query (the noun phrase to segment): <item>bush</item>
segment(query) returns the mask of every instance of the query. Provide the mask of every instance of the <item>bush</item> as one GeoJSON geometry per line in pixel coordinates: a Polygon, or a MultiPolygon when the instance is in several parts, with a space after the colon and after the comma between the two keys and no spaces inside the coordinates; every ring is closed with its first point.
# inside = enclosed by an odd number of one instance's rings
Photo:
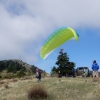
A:
{"type": "Polygon", "coordinates": [[[25,75],[26,75],[23,69],[18,72],[17,73],[17,77],[21,77],[25,75]]]}
{"type": "Polygon", "coordinates": [[[33,100],[40,99],[47,99],[48,95],[48,94],[46,90],[43,86],[37,85],[33,87],[28,91],[28,99],[35,99],[33,100]]]}

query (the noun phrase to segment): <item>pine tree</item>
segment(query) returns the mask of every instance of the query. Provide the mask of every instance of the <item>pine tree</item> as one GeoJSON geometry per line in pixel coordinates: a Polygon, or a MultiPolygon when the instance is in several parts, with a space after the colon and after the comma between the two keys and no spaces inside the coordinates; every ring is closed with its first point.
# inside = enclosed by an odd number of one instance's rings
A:
{"type": "Polygon", "coordinates": [[[54,65],[51,71],[56,72],[57,70],[55,66],[54,65]]]}
{"type": "Polygon", "coordinates": [[[62,75],[66,76],[66,74],[70,75],[71,74],[72,76],[72,71],[75,66],[75,63],[73,62],[69,62],[69,58],[66,52],[65,54],[63,51],[63,49],[61,49],[57,58],[57,60],[56,64],[58,65],[57,72],[60,71],[62,75]]]}

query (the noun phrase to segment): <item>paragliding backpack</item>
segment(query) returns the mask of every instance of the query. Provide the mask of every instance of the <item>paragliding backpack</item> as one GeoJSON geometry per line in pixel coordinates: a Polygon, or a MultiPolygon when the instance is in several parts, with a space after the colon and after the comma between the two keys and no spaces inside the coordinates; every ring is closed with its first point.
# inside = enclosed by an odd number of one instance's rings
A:
{"type": "Polygon", "coordinates": [[[37,79],[39,77],[39,73],[37,71],[36,76],[37,79]]]}

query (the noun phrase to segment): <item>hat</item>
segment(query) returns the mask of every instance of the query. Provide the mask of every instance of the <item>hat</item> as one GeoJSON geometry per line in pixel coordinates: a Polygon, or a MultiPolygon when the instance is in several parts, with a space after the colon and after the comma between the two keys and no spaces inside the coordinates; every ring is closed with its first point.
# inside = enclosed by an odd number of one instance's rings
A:
{"type": "Polygon", "coordinates": [[[93,63],[96,63],[96,60],[94,60],[93,63]]]}

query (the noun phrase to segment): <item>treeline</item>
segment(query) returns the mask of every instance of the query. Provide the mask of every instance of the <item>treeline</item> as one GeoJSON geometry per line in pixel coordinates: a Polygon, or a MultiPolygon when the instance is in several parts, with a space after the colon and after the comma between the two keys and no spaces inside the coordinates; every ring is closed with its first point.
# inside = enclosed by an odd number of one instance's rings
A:
{"type": "Polygon", "coordinates": [[[10,72],[16,73],[16,72],[21,70],[26,71],[25,67],[24,67],[16,61],[8,60],[10,61],[0,61],[0,72],[4,71],[2,70],[7,70],[8,74],[10,72]]]}

